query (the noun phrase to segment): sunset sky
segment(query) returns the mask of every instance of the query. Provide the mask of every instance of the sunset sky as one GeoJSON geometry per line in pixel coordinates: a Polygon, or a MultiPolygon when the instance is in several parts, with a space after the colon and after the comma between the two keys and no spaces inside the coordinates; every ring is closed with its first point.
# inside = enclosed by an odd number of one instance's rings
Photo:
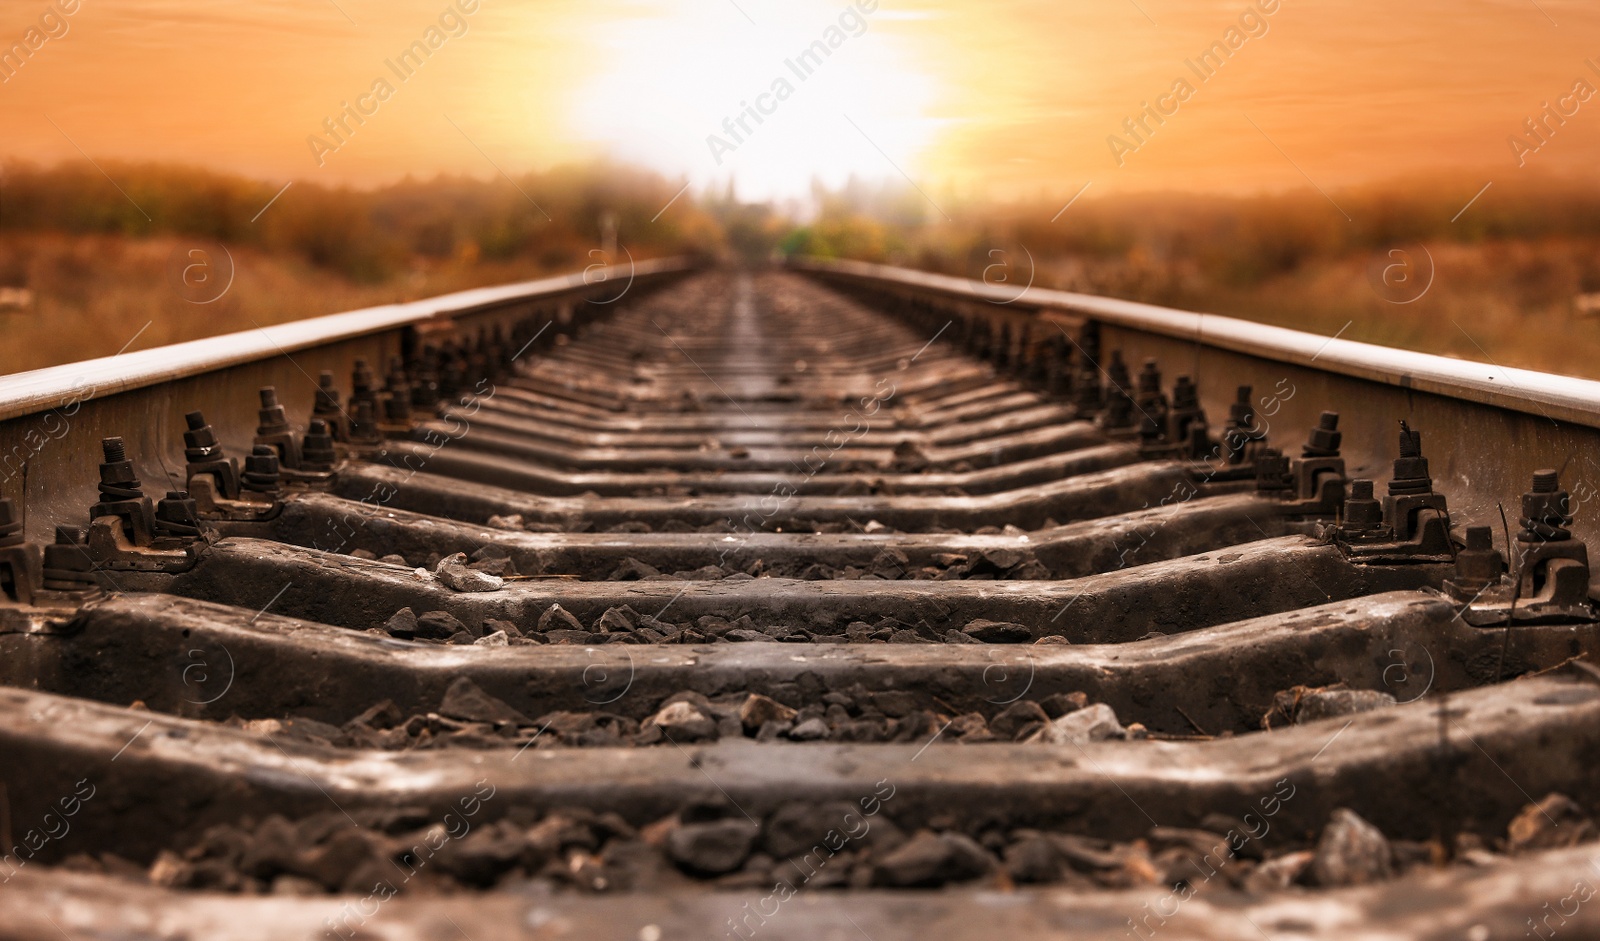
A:
{"type": "Polygon", "coordinates": [[[55,32],[21,63],[0,66],[2,155],[45,162],[86,154],[99,162],[152,159],[203,165],[273,181],[297,179],[370,184],[410,174],[519,172],[608,155],[705,187],[735,177],[743,196],[803,195],[812,177],[910,180],[936,200],[948,194],[1064,199],[1092,181],[1094,194],[1149,188],[1236,191],[1311,183],[1326,188],[1445,167],[1506,179],[1536,171],[1593,172],[1600,135],[1600,94],[1585,103],[1572,93],[1580,79],[1600,88],[1600,5],[1591,0],[1280,0],[1259,6],[1239,0],[882,0],[859,9],[839,0],[637,0],[607,3],[566,0],[283,0],[197,4],[175,0],[2,0],[0,48],[55,32]],[[1536,152],[1523,123],[1565,97],[1570,115],[1536,152]],[[1174,108],[1141,142],[1122,126],[1159,98],[1174,108]],[[1231,30],[1236,49],[1213,75],[1187,65],[1231,30]],[[349,102],[373,106],[339,143],[323,126],[349,102]],[[419,67],[389,67],[414,42],[434,45],[419,67]],[[747,103],[768,111],[735,138],[728,129],[747,103]],[[814,68],[788,66],[813,43],[834,44],[814,68]],[[1530,146],[1521,169],[1507,139],[1520,133],[1530,146]],[[1183,78],[1193,93],[1165,98],[1183,78]],[[1108,136],[1125,141],[1120,167],[1108,136]]]}

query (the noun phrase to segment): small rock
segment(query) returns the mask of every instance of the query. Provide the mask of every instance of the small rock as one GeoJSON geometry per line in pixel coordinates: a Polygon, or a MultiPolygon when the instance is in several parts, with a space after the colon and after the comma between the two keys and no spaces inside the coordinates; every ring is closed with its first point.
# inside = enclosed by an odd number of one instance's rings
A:
{"type": "Polygon", "coordinates": [[[1509,824],[1507,836],[1507,850],[1512,853],[1540,849],[1566,848],[1595,838],[1596,828],[1590,819],[1574,801],[1560,793],[1550,793],[1538,802],[1525,806],[1509,824]]]}
{"type": "Polygon", "coordinates": [[[609,581],[624,581],[639,580],[661,575],[660,571],[656,568],[631,557],[627,557],[608,576],[609,581]]]}
{"type": "Polygon", "coordinates": [[[503,820],[477,827],[461,838],[450,840],[435,857],[440,868],[469,885],[486,888],[521,858],[524,848],[524,831],[508,821],[503,820]]]}
{"type": "Polygon", "coordinates": [[[1319,886],[1336,887],[1362,885],[1388,878],[1392,872],[1392,855],[1388,841],[1378,829],[1347,808],[1338,808],[1333,811],[1317,845],[1309,873],[1319,886]]]}
{"type": "Polygon", "coordinates": [[[493,528],[512,530],[522,530],[524,526],[524,517],[520,514],[514,514],[505,516],[491,515],[487,521],[487,525],[493,528]]]}
{"type": "Polygon", "coordinates": [[[1307,691],[1300,696],[1294,719],[1296,724],[1323,719],[1367,712],[1397,704],[1393,695],[1379,691],[1346,689],[1315,689],[1307,691]]]}
{"type": "MultiPolygon", "coordinates": [[[[844,832],[850,828],[850,821],[861,819],[861,809],[849,801],[820,803],[796,802],[784,804],[767,817],[764,832],[764,846],[775,858],[784,859],[812,852],[819,846],[825,846],[830,831],[844,832]]],[[[883,817],[868,823],[872,830],[878,829],[883,817]]]]}
{"type": "Polygon", "coordinates": [[[1081,691],[1075,691],[1071,693],[1055,693],[1040,700],[1040,705],[1050,719],[1055,719],[1072,712],[1085,708],[1088,704],[1087,694],[1081,691]]]}
{"type": "Polygon", "coordinates": [[[485,619],[484,624],[484,629],[487,634],[497,631],[506,633],[511,638],[519,638],[525,636],[515,623],[508,620],[496,619],[485,619]]]}
{"type": "Polygon", "coordinates": [[[982,714],[975,712],[959,715],[951,720],[947,727],[948,738],[957,739],[966,743],[989,741],[994,739],[988,728],[986,720],[982,714]]]}
{"type": "Polygon", "coordinates": [[[456,679],[447,690],[439,708],[440,715],[463,721],[492,723],[497,724],[532,725],[531,721],[504,702],[486,693],[465,676],[456,679]]]}
{"type": "Polygon", "coordinates": [[[493,647],[504,647],[509,646],[509,637],[505,631],[497,631],[495,633],[488,634],[474,641],[474,645],[478,646],[493,647]]]}
{"type": "Polygon", "coordinates": [[[588,632],[585,626],[572,614],[559,604],[552,604],[539,618],[536,629],[540,632],[545,632],[555,630],[567,630],[588,632]]]}
{"type": "Polygon", "coordinates": [[[379,853],[376,839],[366,831],[346,828],[336,831],[323,843],[299,854],[296,860],[295,873],[317,881],[329,890],[339,890],[346,882],[349,875],[367,861],[375,858],[379,853]]]}
{"type": "Polygon", "coordinates": [[[949,882],[975,878],[989,872],[994,861],[983,848],[964,835],[953,833],[935,834],[928,831],[921,831],[904,844],[881,858],[874,867],[873,880],[876,884],[897,887],[936,887],[949,882]]]}
{"type": "Polygon", "coordinates": [[[403,607],[393,615],[384,625],[384,629],[393,637],[410,640],[417,635],[418,619],[415,613],[408,607],[403,607]]]}
{"type": "Polygon", "coordinates": [[[726,631],[722,635],[724,639],[733,642],[772,642],[775,638],[763,632],[749,629],[735,629],[726,631]]]}
{"type": "Polygon", "coordinates": [[[739,719],[744,728],[751,731],[758,730],[769,721],[779,723],[792,721],[797,714],[795,710],[761,694],[750,694],[739,709],[739,719]]]}
{"type": "Polygon", "coordinates": [[[680,701],[669,704],[645,721],[645,725],[658,727],[672,740],[678,742],[717,738],[716,721],[690,702],[680,701]]]}
{"type": "Polygon", "coordinates": [[[1026,700],[1020,700],[1004,710],[989,721],[988,726],[991,732],[1000,738],[1015,740],[1023,731],[1032,731],[1050,721],[1044,710],[1036,703],[1026,700]]]}
{"type": "Polygon", "coordinates": [[[289,874],[280,874],[271,881],[270,891],[272,895],[293,896],[320,896],[326,893],[321,884],[306,878],[289,874]]]}
{"type": "Polygon", "coordinates": [[[1254,868],[1245,878],[1243,886],[1247,891],[1260,894],[1270,891],[1286,889],[1299,880],[1310,866],[1315,856],[1309,849],[1290,853],[1267,860],[1254,868]]]}
{"type": "Polygon", "coordinates": [[[597,635],[584,630],[553,629],[545,633],[544,637],[550,644],[559,645],[577,645],[582,646],[594,643],[604,643],[607,635],[597,635]]]}
{"type": "Polygon", "coordinates": [[[680,825],[668,834],[666,844],[668,856],[684,870],[701,875],[719,875],[737,870],[749,855],[760,831],[757,825],[745,819],[728,819],[680,825]]]}
{"type": "Polygon", "coordinates": [[[1114,710],[1108,705],[1101,703],[1063,715],[1053,720],[1028,739],[1029,742],[1048,744],[1070,744],[1079,745],[1123,737],[1125,731],[1120,724],[1114,710]]]}
{"type": "Polygon", "coordinates": [[[459,633],[467,632],[465,625],[451,614],[443,611],[431,611],[416,618],[415,635],[424,639],[446,640],[459,633]]]}
{"type": "Polygon", "coordinates": [[[378,559],[379,562],[405,567],[409,565],[402,555],[395,554],[387,554],[378,559]]]}
{"type": "Polygon", "coordinates": [[[1070,645],[1070,641],[1060,635],[1051,634],[1041,637],[1033,643],[1036,645],[1057,645],[1059,646],[1070,645]]]}
{"type": "Polygon", "coordinates": [[[504,584],[503,578],[469,567],[465,553],[456,553],[439,560],[434,569],[434,574],[439,581],[456,592],[485,592],[499,590],[504,584]]]}
{"type": "Polygon", "coordinates": [[[982,558],[997,569],[1004,570],[1012,568],[1020,564],[1027,558],[1027,554],[1022,550],[1010,548],[989,549],[982,553],[982,558]]]}
{"type": "Polygon", "coordinates": [[[1063,874],[1064,862],[1060,854],[1049,840],[1037,834],[1023,837],[1005,848],[1004,855],[1005,867],[1009,876],[1017,883],[1045,883],[1057,881],[1063,874]]]}
{"type": "Polygon", "coordinates": [[[392,728],[400,724],[405,720],[405,716],[392,700],[384,699],[355,717],[351,722],[367,726],[379,730],[392,728]]]}
{"type": "Polygon", "coordinates": [[[813,717],[800,723],[789,732],[789,738],[798,741],[812,741],[824,739],[830,734],[830,729],[826,721],[820,718],[813,717]]]}
{"type": "Polygon", "coordinates": [[[1008,622],[998,622],[975,618],[962,628],[962,632],[973,639],[986,643],[1025,643],[1033,639],[1032,631],[1024,625],[1008,622]]]}
{"type": "Polygon", "coordinates": [[[637,613],[627,606],[608,608],[594,626],[595,632],[600,633],[624,633],[632,631],[638,626],[639,620],[637,613]]]}
{"type": "Polygon", "coordinates": [[[889,690],[876,693],[872,697],[872,704],[885,715],[894,718],[902,718],[914,711],[918,705],[918,699],[916,695],[906,690],[889,690]]]}
{"type": "MultiPolygon", "coordinates": [[[[152,885],[164,887],[176,887],[185,885],[193,868],[170,850],[161,850],[149,869],[147,877],[152,885]]],[[[319,884],[317,888],[319,893],[323,890],[319,884]]]]}
{"type": "Polygon", "coordinates": [[[468,567],[472,570],[503,578],[519,574],[516,569],[512,559],[505,557],[491,557],[471,562],[468,567]]]}

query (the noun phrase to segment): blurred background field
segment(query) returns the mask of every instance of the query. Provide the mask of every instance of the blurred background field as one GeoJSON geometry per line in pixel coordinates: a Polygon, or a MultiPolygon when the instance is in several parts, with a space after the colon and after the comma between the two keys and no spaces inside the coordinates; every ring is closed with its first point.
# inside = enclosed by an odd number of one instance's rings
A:
{"type": "Polygon", "coordinates": [[[104,164],[105,174],[85,162],[46,168],[12,163],[0,179],[0,370],[7,373],[117,353],[146,324],[134,348],[143,348],[374,305],[422,298],[461,289],[576,271],[600,261],[613,230],[636,259],[708,249],[717,245],[719,226],[687,200],[654,224],[646,224],[679,188],[657,175],[612,166],[526,175],[516,180],[451,177],[403,181],[373,190],[333,189],[298,181],[274,200],[278,185],[178,166],[104,164]],[[220,243],[233,259],[234,281],[220,299],[200,305],[185,299],[178,283],[188,251],[220,243]]]}
{"type": "Polygon", "coordinates": [[[1091,188],[1062,212],[1066,196],[1007,203],[973,202],[898,185],[813,186],[810,200],[773,205],[741,202],[732,189],[675,196],[682,183],[626,166],[605,166],[504,178],[436,177],[359,191],[295,183],[262,212],[281,185],[175,166],[64,164],[47,168],[11,163],[0,180],[0,368],[7,373],[115,353],[139,331],[137,349],[301,318],[585,268],[616,240],[638,259],[683,253],[730,262],[764,265],[791,253],[863,259],[1000,282],[1062,288],[1246,318],[1331,335],[1499,364],[1600,378],[1600,320],[1584,311],[1583,296],[1600,292],[1600,186],[1589,180],[1533,177],[1498,182],[1461,211],[1482,183],[1471,179],[1410,179],[1323,194],[1311,189],[1219,198],[1156,192],[1102,196],[1091,188]],[[170,267],[174,255],[212,240],[228,246],[236,278],[222,299],[200,306],[180,297],[170,267]]]}

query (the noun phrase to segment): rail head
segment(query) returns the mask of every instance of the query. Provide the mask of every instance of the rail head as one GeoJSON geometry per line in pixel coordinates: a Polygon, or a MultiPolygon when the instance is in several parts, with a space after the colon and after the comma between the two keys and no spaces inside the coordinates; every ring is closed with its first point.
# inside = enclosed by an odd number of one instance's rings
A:
{"type": "Polygon", "coordinates": [[[497,286],[470,289],[416,301],[377,306],[246,330],[239,332],[39,369],[0,377],[0,421],[59,408],[64,403],[109,396],[331,344],[434,321],[447,320],[517,304],[563,301],[595,292],[614,294],[617,284],[687,272],[696,266],[691,258],[675,257],[637,262],[626,268],[610,267],[497,286]]]}
{"type": "Polygon", "coordinates": [[[1016,287],[865,262],[804,257],[789,261],[793,269],[857,285],[945,299],[950,302],[992,306],[996,311],[1039,316],[1063,313],[1268,360],[1535,415],[1600,429],[1600,382],[1499,365],[1491,360],[1481,363],[1326,336],[1214,314],[1173,309],[1150,304],[1030,286],[1019,294],[1016,287]]]}

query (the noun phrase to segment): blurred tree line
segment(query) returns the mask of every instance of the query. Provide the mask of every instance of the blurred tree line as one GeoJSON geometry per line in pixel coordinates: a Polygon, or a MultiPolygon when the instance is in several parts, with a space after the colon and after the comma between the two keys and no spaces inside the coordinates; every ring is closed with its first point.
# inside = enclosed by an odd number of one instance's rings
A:
{"type": "MultiPolygon", "coordinates": [[[[780,244],[782,254],[852,258],[977,278],[993,260],[990,250],[1027,248],[1038,260],[1072,258],[1092,263],[1113,261],[1172,272],[1201,272],[1212,285],[1233,289],[1249,288],[1325,260],[1376,253],[1407,244],[1523,242],[1600,239],[1600,181],[1527,175],[1498,180],[1463,212],[1462,208],[1484,184],[1483,178],[1460,177],[1395,180],[1323,194],[1310,189],[1236,196],[1208,196],[1185,193],[1088,193],[1055,218],[1072,193],[1024,202],[974,202],[940,196],[937,209],[919,192],[901,184],[869,185],[854,179],[838,189],[813,186],[814,219],[787,232],[780,244]]],[[[1583,273],[1580,290],[1600,291],[1600,259],[1583,273]]]]}
{"type": "Polygon", "coordinates": [[[441,176],[426,180],[409,178],[373,189],[330,187],[298,180],[263,213],[279,186],[259,181],[185,166],[138,163],[104,163],[105,175],[85,161],[46,167],[10,161],[0,173],[0,232],[50,231],[139,237],[161,234],[198,236],[303,257],[306,261],[359,282],[381,282],[419,260],[496,261],[531,259],[544,268],[583,267],[592,261],[588,251],[602,246],[609,227],[636,258],[718,249],[719,226],[685,198],[654,222],[650,222],[682,185],[642,170],[604,165],[526,174],[515,180],[441,176]]]}

